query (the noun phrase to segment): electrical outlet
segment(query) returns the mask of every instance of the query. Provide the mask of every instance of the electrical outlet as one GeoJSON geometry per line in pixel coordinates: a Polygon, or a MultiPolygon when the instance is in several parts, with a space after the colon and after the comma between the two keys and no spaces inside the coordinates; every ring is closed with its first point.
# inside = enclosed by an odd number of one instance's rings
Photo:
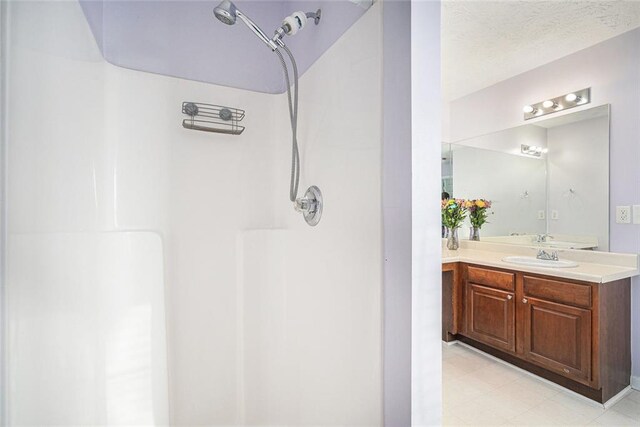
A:
{"type": "MultiPolygon", "coordinates": [[[[545,211],[543,210],[538,210],[537,215],[537,219],[540,220],[544,220],[545,218],[545,211]]],[[[639,213],[640,211],[640,205],[639,207],[639,213]]]]}
{"type": "Polygon", "coordinates": [[[630,224],[631,222],[631,210],[630,206],[617,206],[616,209],[616,223],[621,224],[630,224]]]}
{"type": "Polygon", "coordinates": [[[640,224],[640,205],[634,205],[633,208],[633,224],[640,224]]]}
{"type": "Polygon", "coordinates": [[[551,219],[554,220],[558,220],[559,218],[559,211],[557,210],[552,210],[551,213],[551,219]]]}

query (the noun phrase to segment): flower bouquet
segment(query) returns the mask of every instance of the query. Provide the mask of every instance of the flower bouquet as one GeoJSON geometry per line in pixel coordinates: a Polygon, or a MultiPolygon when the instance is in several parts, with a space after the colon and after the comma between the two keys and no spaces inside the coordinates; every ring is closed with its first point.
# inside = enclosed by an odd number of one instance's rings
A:
{"type": "Polygon", "coordinates": [[[488,211],[487,210],[491,208],[491,201],[483,199],[465,200],[465,208],[468,212],[471,225],[470,234],[470,240],[480,240],[479,231],[482,226],[487,222],[488,211]]]}
{"type": "Polygon", "coordinates": [[[447,228],[448,232],[447,248],[451,250],[458,250],[459,244],[457,230],[462,224],[466,216],[465,200],[461,199],[449,199],[441,201],[442,224],[447,228]]]}

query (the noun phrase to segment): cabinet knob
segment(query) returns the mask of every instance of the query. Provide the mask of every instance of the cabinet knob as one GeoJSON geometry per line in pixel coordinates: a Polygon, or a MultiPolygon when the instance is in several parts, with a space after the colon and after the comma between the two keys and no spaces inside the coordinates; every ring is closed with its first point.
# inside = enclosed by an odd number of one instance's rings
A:
{"type": "Polygon", "coordinates": [[[528,304],[528,299],[524,298],[523,297],[522,302],[526,304],[527,302],[528,304]]]}
{"type": "Polygon", "coordinates": [[[510,300],[514,297],[512,295],[508,295],[507,298],[509,300],[510,300]]]}

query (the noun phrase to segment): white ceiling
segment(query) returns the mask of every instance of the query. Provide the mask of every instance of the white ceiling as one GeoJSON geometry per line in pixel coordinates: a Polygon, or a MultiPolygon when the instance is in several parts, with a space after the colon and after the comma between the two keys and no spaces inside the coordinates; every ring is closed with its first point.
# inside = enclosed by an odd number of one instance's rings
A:
{"type": "Polygon", "coordinates": [[[562,0],[550,1],[516,0],[489,1],[479,0],[444,0],[442,6],[442,51],[443,95],[446,101],[453,100],[603,41],[640,26],[640,0],[589,1],[585,0],[562,0]]]}

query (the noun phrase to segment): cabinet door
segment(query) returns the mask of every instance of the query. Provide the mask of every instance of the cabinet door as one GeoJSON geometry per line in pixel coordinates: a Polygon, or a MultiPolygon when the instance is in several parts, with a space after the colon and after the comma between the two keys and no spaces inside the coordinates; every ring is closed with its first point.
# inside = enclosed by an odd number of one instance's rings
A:
{"type": "Polygon", "coordinates": [[[466,304],[467,335],[473,339],[499,349],[514,352],[515,348],[515,322],[514,293],[490,288],[468,282],[466,304]]]}
{"type": "Polygon", "coordinates": [[[540,366],[565,376],[574,380],[588,385],[591,378],[591,311],[538,299],[526,297],[522,300],[525,314],[524,319],[524,355],[526,359],[540,366]]]}

